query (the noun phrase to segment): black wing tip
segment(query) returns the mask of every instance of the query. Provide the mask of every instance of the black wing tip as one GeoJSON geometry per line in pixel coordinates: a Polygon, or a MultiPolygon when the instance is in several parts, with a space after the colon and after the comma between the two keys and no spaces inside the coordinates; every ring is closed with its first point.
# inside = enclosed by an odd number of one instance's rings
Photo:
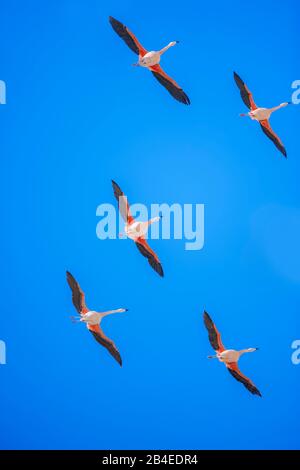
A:
{"type": "Polygon", "coordinates": [[[116,360],[120,366],[121,368],[123,365],[122,358],[121,357],[117,359],[116,360]]]}
{"type": "Polygon", "coordinates": [[[203,316],[204,320],[210,320],[208,321],[212,322],[212,320],[210,316],[206,310],[204,308],[203,316]]]}
{"type": "Polygon", "coordinates": [[[101,337],[97,332],[90,329],[89,330],[90,332],[98,343],[105,347],[111,355],[118,363],[122,368],[122,360],[121,356],[119,352],[114,345],[114,351],[108,348],[107,343],[103,343],[103,339],[101,339],[101,337]]]}
{"type": "Polygon", "coordinates": [[[112,356],[116,361],[119,365],[121,368],[123,364],[122,358],[118,350],[114,351],[116,352],[116,354],[112,354],[112,356]]]}
{"type": "Polygon", "coordinates": [[[243,83],[244,83],[242,79],[238,73],[234,71],[233,73],[234,79],[242,82],[243,83]]]}
{"type": "Polygon", "coordinates": [[[252,388],[248,388],[247,386],[245,387],[254,395],[258,396],[262,398],[262,395],[260,391],[254,386],[252,388]]]}
{"type": "Polygon", "coordinates": [[[159,264],[156,271],[159,275],[160,277],[164,278],[164,272],[162,266],[159,264]]]}
{"type": "Polygon", "coordinates": [[[246,90],[244,90],[245,86],[245,83],[241,77],[235,72],[233,74],[236,85],[237,85],[241,92],[246,90]]]}
{"type": "Polygon", "coordinates": [[[138,241],[135,241],[135,243],[140,253],[146,258],[147,258],[148,262],[151,267],[156,273],[160,275],[160,277],[164,277],[164,274],[162,266],[160,262],[155,259],[154,258],[147,250],[144,246],[143,244],[138,241]]]}
{"type": "Polygon", "coordinates": [[[275,146],[286,159],[287,159],[287,152],[285,148],[278,139],[280,139],[276,136],[274,136],[272,132],[260,122],[261,128],[265,135],[272,141],[275,146]]]}
{"type": "Polygon", "coordinates": [[[176,86],[166,78],[162,76],[159,72],[153,71],[152,72],[153,76],[157,79],[162,86],[164,86],[174,99],[186,105],[190,105],[191,103],[189,98],[185,92],[184,93],[183,89],[176,86]]]}
{"type": "Polygon", "coordinates": [[[206,329],[210,332],[213,327],[214,330],[214,323],[212,319],[206,310],[204,310],[203,315],[203,319],[206,329]]]}
{"type": "Polygon", "coordinates": [[[183,99],[180,100],[183,104],[188,105],[192,104],[191,103],[191,102],[188,96],[183,90],[184,89],[180,89],[182,97],[181,95],[181,98],[183,99]]]}
{"type": "Polygon", "coordinates": [[[114,18],[110,16],[109,17],[109,21],[111,25],[114,30],[122,39],[132,51],[138,55],[139,53],[139,48],[136,43],[135,41],[124,24],[114,18]]]}
{"type": "MultiPolygon", "coordinates": [[[[184,93],[183,89],[179,89],[177,90],[181,93],[176,93],[176,97],[175,94],[170,93],[175,99],[183,104],[188,105],[192,104],[189,98],[185,92],[184,93]]],[[[168,90],[169,92],[171,91],[169,90],[168,90]]]]}
{"type": "Polygon", "coordinates": [[[114,191],[118,191],[118,192],[122,193],[120,186],[113,180],[111,180],[113,189],[114,191]]]}
{"type": "Polygon", "coordinates": [[[164,274],[162,266],[159,262],[156,262],[152,260],[147,255],[148,261],[148,262],[150,265],[159,276],[163,278],[164,276],[164,274]]]}
{"type": "Polygon", "coordinates": [[[190,105],[191,103],[191,102],[188,96],[185,94],[185,99],[184,104],[186,105],[190,105]]]}
{"type": "Polygon", "coordinates": [[[120,23],[117,19],[112,16],[109,16],[109,21],[111,24],[112,26],[115,22],[115,24],[119,24],[120,23]]]}
{"type": "Polygon", "coordinates": [[[73,275],[67,270],[66,271],[66,277],[67,281],[73,280],[74,282],[75,280],[75,279],[73,275]]]}
{"type": "Polygon", "coordinates": [[[247,380],[240,376],[240,374],[235,370],[228,367],[228,370],[231,375],[239,382],[243,384],[246,389],[253,395],[256,395],[262,397],[262,395],[260,391],[253,385],[253,383],[247,380]]]}
{"type": "Polygon", "coordinates": [[[123,24],[119,21],[113,17],[111,16],[109,16],[109,22],[112,27],[115,31],[116,32],[118,32],[119,29],[123,27],[123,24]]]}

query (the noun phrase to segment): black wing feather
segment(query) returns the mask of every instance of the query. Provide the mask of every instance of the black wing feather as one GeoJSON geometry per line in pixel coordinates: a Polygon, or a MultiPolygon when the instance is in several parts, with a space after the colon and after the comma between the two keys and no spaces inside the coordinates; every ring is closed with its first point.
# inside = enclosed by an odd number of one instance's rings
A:
{"type": "Polygon", "coordinates": [[[110,16],[109,19],[111,25],[114,30],[124,41],[132,51],[138,55],[139,55],[139,50],[137,46],[132,38],[128,32],[126,26],[114,18],[110,16]]]}
{"type": "Polygon", "coordinates": [[[236,371],[228,367],[228,370],[231,375],[238,381],[244,385],[252,394],[257,395],[261,397],[262,396],[260,392],[255,386],[254,384],[247,380],[236,371]]]}
{"type": "Polygon", "coordinates": [[[115,197],[119,203],[119,198],[123,196],[124,196],[124,194],[118,184],[113,180],[112,179],[112,184],[115,197]]]}
{"type": "Polygon", "coordinates": [[[240,94],[243,101],[246,106],[251,110],[251,103],[250,99],[249,92],[247,89],[245,84],[238,74],[235,71],[234,74],[234,78],[237,85],[240,91],[240,94]]]}
{"type": "Polygon", "coordinates": [[[130,212],[129,204],[128,203],[127,198],[124,194],[121,189],[116,182],[112,180],[112,184],[114,193],[114,195],[118,203],[119,211],[126,223],[131,221],[132,219],[130,212]]]}
{"type": "Polygon", "coordinates": [[[152,71],[153,76],[159,81],[161,85],[163,85],[176,100],[184,104],[188,105],[190,104],[190,100],[188,96],[186,94],[181,88],[177,88],[173,83],[168,80],[163,76],[159,73],[152,71]]]}
{"type": "Polygon", "coordinates": [[[208,332],[210,344],[215,351],[217,351],[220,349],[218,333],[214,324],[211,318],[208,313],[205,310],[203,315],[204,323],[208,332]]]}
{"type": "Polygon", "coordinates": [[[265,134],[275,145],[280,152],[287,158],[287,153],[285,148],[279,140],[274,136],[270,130],[261,124],[261,126],[262,130],[265,134]]]}
{"type": "Polygon", "coordinates": [[[77,311],[81,314],[86,310],[88,310],[85,303],[85,297],[83,292],[80,287],[80,286],[71,273],[67,271],[67,281],[72,291],[72,298],[73,304],[77,311]]]}
{"type": "Polygon", "coordinates": [[[106,348],[119,364],[121,367],[122,365],[122,359],[120,354],[114,343],[108,338],[103,334],[102,335],[95,331],[91,330],[89,330],[92,334],[97,342],[106,348]]]}
{"type": "Polygon", "coordinates": [[[138,249],[143,256],[147,258],[150,265],[161,277],[164,277],[163,269],[161,265],[146,249],[143,245],[138,242],[136,242],[136,245],[138,249]]]}

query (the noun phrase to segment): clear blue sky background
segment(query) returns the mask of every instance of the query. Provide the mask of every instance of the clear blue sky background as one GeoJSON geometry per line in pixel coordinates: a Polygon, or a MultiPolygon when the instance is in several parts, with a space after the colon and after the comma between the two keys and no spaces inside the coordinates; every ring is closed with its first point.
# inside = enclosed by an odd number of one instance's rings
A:
{"type": "Polygon", "coordinates": [[[209,2],[189,1],[136,1],[56,0],[52,2],[1,0],[1,52],[0,79],[7,82],[7,105],[0,108],[1,156],[1,244],[2,248],[0,338],[7,343],[7,366],[0,366],[0,448],[136,449],[141,448],[189,448],[212,449],[247,448],[299,448],[299,418],[300,368],[291,363],[291,341],[300,338],[300,267],[299,118],[300,106],[285,108],[272,117],[272,124],[286,145],[289,159],[285,160],[255,124],[237,117],[245,109],[231,75],[235,69],[253,90],[258,105],[272,106],[291,99],[291,83],[299,77],[299,6],[296,1],[209,2]],[[160,240],[151,242],[164,264],[165,279],[158,278],[130,241],[101,241],[96,238],[96,207],[103,202],[112,202],[111,177],[126,191],[131,202],[205,203],[205,247],[199,252],[184,251],[184,241],[160,240]],[[137,58],[115,34],[107,21],[110,14],[127,24],[148,49],[159,49],[173,39],[181,42],[163,57],[163,66],[184,88],[192,102],[190,108],[178,103],[144,70],[130,67],[137,58]],[[124,363],[122,370],[81,325],[73,325],[68,318],[74,311],[65,277],[66,268],[76,276],[86,292],[89,305],[97,310],[127,306],[129,313],[104,319],[103,326],[119,347],[124,363]],[[205,357],[212,352],[201,318],[205,306],[221,330],[226,347],[260,347],[260,352],[243,357],[239,366],[260,388],[264,399],[253,396],[231,377],[222,365],[205,357]]]}

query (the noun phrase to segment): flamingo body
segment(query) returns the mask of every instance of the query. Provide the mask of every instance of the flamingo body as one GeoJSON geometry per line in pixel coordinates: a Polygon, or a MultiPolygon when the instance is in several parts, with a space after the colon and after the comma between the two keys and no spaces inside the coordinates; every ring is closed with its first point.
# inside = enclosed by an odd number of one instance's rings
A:
{"type": "Polygon", "coordinates": [[[125,232],[128,238],[132,239],[134,241],[141,237],[145,237],[146,234],[148,230],[148,223],[146,222],[133,222],[130,224],[126,224],[125,227],[125,232]]]}
{"type": "Polygon", "coordinates": [[[89,325],[95,325],[100,324],[102,320],[105,315],[105,313],[102,313],[94,311],[88,311],[88,312],[80,317],[80,321],[83,322],[87,323],[89,325]]]}
{"type": "Polygon", "coordinates": [[[270,109],[266,108],[257,108],[257,109],[248,113],[250,118],[253,120],[259,121],[259,122],[264,120],[267,119],[267,121],[270,117],[272,113],[272,112],[270,109]]]}
{"type": "Polygon", "coordinates": [[[147,258],[150,265],[162,278],[164,275],[162,266],[157,255],[150,247],[145,239],[148,229],[151,224],[160,220],[160,217],[155,217],[147,221],[141,222],[135,220],[131,213],[129,204],[126,197],[121,189],[115,181],[112,181],[112,185],[115,197],[118,203],[119,211],[125,222],[125,232],[128,238],[134,241],[138,249],[143,256],[147,258]]]}
{"type": "Polygon", "coordinates": [[[252,94],[247,86],[236,72],[234,72],[234,79],[240,91],[241,97],[245,105],[249,108],[249,112],[245,114],[241,114],[241,116],[248,116],[252,120],[259,122],[261,128],[264,133],[274,144],[281,153],[287,158],[287,153],[285,148],[281,140],[275,133],[271,127],[269,121],[272,114],[276,111],[291,104],[287,102],[282,103],[278,106],[271,108],[266,108],[258,107],[255,102],[252,94]]]}
{"type": "Polygon", "coordinates": [[[227,363],[237,362],[239,360],[240,356],[239,352],[235,350],[231,349],[228,349],[224,351],[218,354],[217,353],[217,357],[220,362],[227,363]]]}
{"type": "Polygon", "coordinates": [[[72,298],[73,304],[79,315],[79,319],[73,319],[74,322],[85,322],[88,329],[98,343],[105,347],[118,363],[122,367],[122,360],[119,352],[113,341],[104,334],[100,326],[101,321],[105,316],[116,313],[121,313],[128,310],[123,308],[103,312],[99,312],[88,309],[85,302],[85,296],[79,284],[69,271],[67,271],[66,276],[67,276],[67,280],[72,292],[72,298]]]}
{"type": "Polygon", "coordinates": [[[159,51],[147,51],[141,44],[133,33],[123,24],[121,22],[110,16],[109,21],[114,30],[123,40],[132,51],[138,55],[138,61],[135,65],[147,68],[159,82],[163,86],[167,89],[170,94],[178,101],[186,105],[190,104],[189,98],[179,85],[170,77],[165,73],[159,64],[162,55],[171,47],[175,45],[179,41],[173,41],[159,51]]]}
{"type": "Polygon", "coordinates": [[[221,362],[225,364],[229,372],[235,379],[243,384],[252,394],[256,395],[261,396],[260,392],[256,387],[253,382],[240,371],[238,366],[238,362],[240,358],[243,354],[253,352],[257,350],[257,348],[252,348],[244,349],[239,351],[232,349],[226,349],[223,344],[221,338],[220,334],[208,313],[205,310],[203,316],[205,326],[208,332],[209,338],[211,345],[216,352],[216,356],[209,356],[210,359],[217,358],[221,362]]]}
{"type": "Polygon", "coordinates": [[[146,222],[142,222],[138,221],[129,223],[125,225],[125,232],[128,238],[132,239],[133,241],[137,241],[141,238],[145,238],[147,234],[149,227],[151,224],[160,220],[160,217],[156,217],[146,222]]]}
{"type": "Polygon", "coordinates": [[[148,68],[153,66],[159,64],[161,58],[161,54],[159,52],[155,51],[150,51],[143,56],[139,56],[139,58],[138,65],[148,68]]]}

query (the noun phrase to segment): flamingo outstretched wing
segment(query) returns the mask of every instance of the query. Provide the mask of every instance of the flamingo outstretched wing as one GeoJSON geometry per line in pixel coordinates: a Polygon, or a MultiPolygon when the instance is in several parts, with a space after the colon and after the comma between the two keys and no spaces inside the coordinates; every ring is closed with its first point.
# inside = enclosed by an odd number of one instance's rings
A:
{"type": "Polygon", "coordinates": [[[285,148],[282,142],[278,136],[276,135],[272,129],[268,120],[262,120],[264,121],[260,121],[260,123],[262,130],[265,134],[275,145],[283,155],[287,158],[287,153],[285,148]]]}
{"type": "Polygon", "coordinates": [[[214,323],[209,315],[205,310],[203,315],[204,323],[208,332],[209,338],[210,343],[212,347],[217,353],[222,353],[225,349],[225,348],[222,342],[220,334],[217,329],[214,323]]]}
{"type": "Polygon", "coordinates": [[[257,106],[254,101],[252,93],[250,91],[247,86],[236,72],[234,72],[234,78],[237,85],[240,91],[240,94],[243,101],[246,106],[252,111],[256,110],[257,106]]]}
{"type": "Polygon", "coordinates": [[[111,25],[114,30],[124,41],[133,52],[142,57],[147,53],[147,51],[139,42],[133,33],[123,24],[114,18],[110,16],[109,21],[111,25]]]}
{"type": "Polygon", "coordinates": [[[262,397],[261,393],[260,392],[256,387],[253,382],[240,371],[238,366],[237,363],[230,363],[226,365],[229,372],[235,379],[241,383],[253,394],[262,397]]]}
{"type": "Polygon", "coordinates": [[[188,105],[190,104],[190,100],[189,98],[180,86],[170,77],[165,73],[160,65],[155,65],[151,67],[148,68],[152,71],[153,76],[159,81],[161,85],[163,85],[176,100],[184,104],[188,105]]]}
{"type": "Polygon", "coordinates": [[[92,334],[97,342],[106,348],[108,351],[114,358],[119,364],[121,367],[122,365],[122,360],[119,352],[113,341],[106,336],[103,332],[99,325],[87,325],[87,326],[89,330],[92,334]]]}
{"type": "Polygon", "coordinates": [[[135,242],[138,249],[143,256],[147,258],[150,265],[161,277],[164,277],[163,269],[161,264],[157,256],[153,250],[150,247],[144,238],[140,238],[135,242]]]}
{"type": "Polygon", "coordinates": [[[85,302],[85,296],[79,284],[75,279],[71,273],[67,271],[66,273],[67,279],[67,281],[72,291],[72,298],[73,304],[76,309],[78,313],[82,315],[87,313],[89,310],[86,305],[85,302]]]}
{"type": "Polygon", "coordinates": [[[118,203],[119,210],[121,215],[126,223],[130,224],[135,220],[132,216],[130,211],[130,207],[128,203],[127,198],[124,194],[121,189],[116,182],[112,180],[112,184],[115,197],[118,203]]]}

